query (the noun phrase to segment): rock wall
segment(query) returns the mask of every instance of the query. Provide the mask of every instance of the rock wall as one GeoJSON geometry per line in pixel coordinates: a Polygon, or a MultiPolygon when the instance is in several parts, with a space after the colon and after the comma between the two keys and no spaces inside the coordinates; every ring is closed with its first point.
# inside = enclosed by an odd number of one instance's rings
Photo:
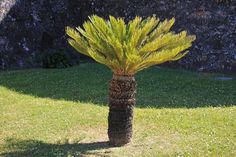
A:
{"type": "Polygon", "coordinates": [[[179,61],[167,65],[180,66],[189,69],[195,69],[201,71],[213,71],[236,72],[236,2],[232,1],[228,3],[217,4],[214,0],[154,0],[150,1],[144,0],[58,0],[0,0],[0,68],[3,69],[15,67],[26,67],[39,66],[38,58],[43,52],[49,48],[65,48],[70,54],[77,54],[67,45],[64,30],[65,25],[81,25],[84,20],[86,20],[88,15],[93,14],[97,14],[106,18],[109,14],[124,17],[127,21],[138,15],[144,17],[155,14],[162,19],[176,17],[176,23],[173,29],[178,32],[184,29],[190,33],[197,35],[197,40],[191,49],[189,55],[179,61]]]}
{"type": "Polygon", "coordinates": [[[81,0],[79,1],[82,3],[75,3],[75,1],[67,0],[0,0],[0,5],[0,69],[19,68],[32,67],[39,66],[40,62],[40,58],[48,49],[61,48],[66,49],[70,53],[74,54],[72,49],[68,48],[64,31],[66,25],[72,25],[82,23],[83,19],[84,11],[83,13],[85,3],[81,0]]]}

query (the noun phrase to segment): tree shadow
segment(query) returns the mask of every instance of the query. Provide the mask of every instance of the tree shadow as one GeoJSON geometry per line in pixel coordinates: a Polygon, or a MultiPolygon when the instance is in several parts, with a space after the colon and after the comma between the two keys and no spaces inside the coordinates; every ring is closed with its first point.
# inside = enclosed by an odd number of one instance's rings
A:
{"type": "Polygon", "coordinates": [[[42,141],[34,140],[23,140],[9,139],[5,141],[7,143],[3,146],[5,151],[4,152],[0,154],[0,156],[9,157],[52,157],[83,156],[89,155],[98,156],[108,156],[110,152],[106,151],[100,151],[103,149],[113,148],[107,143],[109,142],[105,141],[88,143],[79,143],[67,144],[69,143],[62,144],[58,144],[46,143],[42,141]]]}
{"type": "MultiPolygon", "coordinates": [[[[144,108],[150,107],[155,108],[189,108],[215,106],[231,106],[236,104],[236,79],[225,81],[216,80],[214,77],[224,75],[222,74],[217,74],[199,73],[175,69],[176,70],[170,69],[154,67],[137,74],[136,79],[138,84],[137,93],[137,107],[144,108]]],[[[9,89],[20,93],[38,97],[55,99],[87,103],[90,102],[99,105],[107,105],[108,99],[108,83],[112,76],[112,73],[102,65],[89,63],[65,69],[52,69],[48,70],[42,69],[19,71],[12,71],[0,73],[0,85],[9,89]]]]}

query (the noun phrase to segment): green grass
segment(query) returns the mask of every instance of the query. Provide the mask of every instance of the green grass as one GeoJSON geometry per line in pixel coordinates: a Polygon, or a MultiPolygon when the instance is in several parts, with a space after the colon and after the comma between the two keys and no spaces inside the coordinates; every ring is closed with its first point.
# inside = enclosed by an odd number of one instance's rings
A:
{"type": "Polygon", "coordinates": [[[154,67],[146,70],[138,74],[136,78],[138,83],[137,104],[134,119],[134,135],[132,143],[124,147],[118,148],[112,148],[107,145],[107,117],[108,111],[107,102],[108,82],[111,78],[112,74],[108,69],[101,65],[95,64],[81,64],[80,66],[64,69],[53,69],[49,70],[41,69],[0,72],[0,156],[8,156],[12,157],[25,156],[43,157],[74,156],[189,156],[236,156],[236,76],[232,76],[234,80],[224,81],[215,80],[214,77],[224,75],[222,74],[216,74],[198,73],[180,70],[173,70],[154,67]]]}

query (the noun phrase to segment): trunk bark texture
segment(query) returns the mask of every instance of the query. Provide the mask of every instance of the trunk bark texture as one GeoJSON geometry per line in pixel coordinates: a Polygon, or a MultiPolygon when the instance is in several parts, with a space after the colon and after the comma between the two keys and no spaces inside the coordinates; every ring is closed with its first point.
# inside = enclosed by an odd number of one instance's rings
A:
{"type": "Polygon", "coordinates": [[[114,146],[121,146],[126,144],[130,142],[132,137],[132,130],[133,114],[133,110],[136,103],[135,97],[136,91],[136,82],[134,76],[125,76],[115,75],[114,73],[112,80],[110,81],[109,94],[109,106],[108,127],[108,135],[110,144],[114,146]]]}

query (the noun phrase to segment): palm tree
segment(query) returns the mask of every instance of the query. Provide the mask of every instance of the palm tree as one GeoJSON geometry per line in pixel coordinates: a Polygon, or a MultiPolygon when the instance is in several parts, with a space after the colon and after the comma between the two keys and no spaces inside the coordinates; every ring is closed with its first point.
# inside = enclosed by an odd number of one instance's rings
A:
{"type": "Polygon", "coordinates": [[[169,31],[175,21],[174,18],[160,22],[160,20],[154,16],[142,20],[142,17],[137,17],[127,24],[126,24],[122,18],[116,18],[112,16],[109,16],[109,21],[95,15],[89,17],[89,21],[84,22],[83,28],[79,27],[75,29],[66,26],[66,32],[69,36],[68,43],[72,46],[79,52],[92,58],[98,62],[106,65],[113,71],[113,77],[110,82],[109,91],[109,105],[108,128],[108,134],[110,145],[121,146],[130,142],[132,135],[132,131],[133,109],[136,103],[135,95],[136,93],[136,83],[134,75],[139,71],[156,64],[160,64],[169,61],[177,60],[186,55],[188,51],[183,51],[190,47],[195,39],[195,36],[187,35],[186,31],[183,31],[177,34],[169,31]]]}

